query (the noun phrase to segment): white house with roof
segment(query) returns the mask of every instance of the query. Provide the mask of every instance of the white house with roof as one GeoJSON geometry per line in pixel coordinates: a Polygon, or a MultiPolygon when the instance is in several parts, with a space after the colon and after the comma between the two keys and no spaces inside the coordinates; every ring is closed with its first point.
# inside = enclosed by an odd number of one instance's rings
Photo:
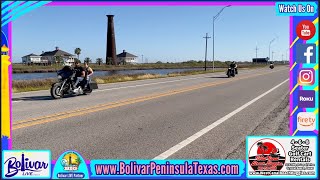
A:
{"type": "Polygon", "coordinates": [[[34,53],[27,55],[22,57],[22,63],[25,64],[41,64],[41,57],[40,55],[32,54],[34,53]]]}
{"type": "Polygon", "coordinates": [[[47,61],[53,64],[58,63],[59,63],[57,57],[58,57],[62,58],[59,60],[61,61],[60,63],[68,64],[70,65],[74,64],[74,61],[76,56],[70,53],[60,50],[59,47],[55,47],[57,48],[53,51],[44,52],[39,56],[41,56],[41,60],[47,61]]]}
{"type": "Polygon", "coordinates": [[[67,64],[71,65],[75,63],[74,62],[76,56],[70,53],[68,53],[59,49],[57,46],[56,49],[53,51],[49,51],[45,52],[43,51],[41,55],[30,54],[23,57],[22,58],[22,63],[29,64],[54,64],[59,63],[58,60],[60,63],[67,64]]]}
{"type": "Polygon", "coordinates": [[[123,51],[123,52],[117,55],[117,62],[120,64],[136,64],[137,62],[137,57],[139,57],[134,55],[130,53],[129,53],[124,50],[123,51]]]}

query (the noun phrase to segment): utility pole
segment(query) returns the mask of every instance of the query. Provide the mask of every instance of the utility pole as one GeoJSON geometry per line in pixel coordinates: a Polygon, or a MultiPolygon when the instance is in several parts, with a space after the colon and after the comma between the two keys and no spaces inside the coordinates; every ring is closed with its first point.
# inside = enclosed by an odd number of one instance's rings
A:
{"type": "Polygon", "coordinates": [[[206,39],[205,53],[205,72],[207,69],[207,40],[212,37],[208,37],[208,33],[206,33],[206,37],[202,37],[206,39]]]}
{"type": "Polygon", "coordinates": [[[283,64],[285,64],[284,61],[283,57],[284,55],[282,53],[282,58],[283,64]]]}
{"type": "Polygon", "coordinates": [[[215,59],[215,55],[214,51],[216,50],[214,50],[215,44],[215,40],[214,42],[215,35],[214,31],[215,27],[215,21],[219,16],[225,8],[229,7],[232,5],[228,5],[224,7],[213,17],[213,32],[212,36],[213,44],[212,43],[213,53],[212,51],[213,55],[212,54],[213,58],[212,56],[213,63],[212,61],[213,69],[213,73],[215,69],[214,63],[215,59]]]}
{"type": "MultiPolygon", "coordinates": [[[[271,40],[269,44],[269,60],[270,58],[271,43],[273,42],[277,39],[275,38],[271,40]]],[[[273,60],[273,59],[272,58],[272,60],[273,60]]]]}
{"type": "Polygon", "coordinates": [[[257,45],[255,49],[256,51],[256,64],[257,62],[257,58],[258,48],[257,45]]]}
{"type": "Polygon", "coordinates": [[[273,58],[273,56],[275,52],[273,50],[272,53],[272,63],[274,61],[273,58]]]}

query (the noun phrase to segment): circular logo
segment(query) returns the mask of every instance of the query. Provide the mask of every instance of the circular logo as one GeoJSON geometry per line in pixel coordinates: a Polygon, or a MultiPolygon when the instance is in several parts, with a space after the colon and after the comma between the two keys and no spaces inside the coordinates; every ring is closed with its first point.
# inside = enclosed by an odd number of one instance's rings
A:
{"type": "Polygon", "coordinates": [[[78,157],[77,153],[71,152],[67,153],[63,156],[63,157],[61,161],[61,164],[64,168],[64,170],[69,171],[74,171],[78,170],[79,166],[81,162],[81,160],[79,156],[78,157]]]}
{"type": "Polygon", "coordinates": [[[300,39],[304,40],[308,40],[312,38],[315,34],[316,29],[314,24],[310,21],[308,20],[304,20],[302,21],[297,25],[296,30],[297,35],[300,39]]]}
{"type": "Polygon", "coordinates": [[[271,175],[275,172],[279,172],[282,168],[284,165],[286,157],[285,151],[281,144],[275,140],[266,138],[267,139],[261,139],[255,142],[251,147],[249,151],[249,162],[252,169],[256,172],[262,173],[260,174],[262,175],[271,175]]]}

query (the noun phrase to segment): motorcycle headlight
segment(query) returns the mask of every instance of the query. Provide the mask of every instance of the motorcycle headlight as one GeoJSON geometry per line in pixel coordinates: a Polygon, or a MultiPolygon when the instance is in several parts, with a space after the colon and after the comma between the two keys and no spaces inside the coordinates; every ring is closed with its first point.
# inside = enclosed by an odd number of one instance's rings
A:
{"type": "Polygon", "coordinates": [[[61,77],[63,76],[59,75],[57,77],[59,80],[63,78],[61,77]]]}

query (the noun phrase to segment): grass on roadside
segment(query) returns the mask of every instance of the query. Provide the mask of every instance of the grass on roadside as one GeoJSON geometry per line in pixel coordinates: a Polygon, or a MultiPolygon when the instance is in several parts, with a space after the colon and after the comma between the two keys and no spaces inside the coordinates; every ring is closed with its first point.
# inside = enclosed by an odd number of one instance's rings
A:
{"type": "MultiPolygon", "coordinates": [[[[185,76],[190,75],[204,74],[208,73],[212,73],[211,69],[207,70],[209,71],[200,70],[188,71],[182,72],[170,73],[166,75],[152,74],[142,74],[126,75],[122,75],[102,76],[94,77],[93,80],[97,82],[99,84],[104,84],[120,82],[132,81],[148,79],[164,78],[169,77],[185,76]]],[[[38,79],[36,80],[13,80],[12,85],[12,89],[13,93],[32,91],[42,90],[46,90],[50,89],[51,85],[58,80],[54,79],[38,79]]],[[[251,66],[253,67],[247,67],[241,69],[257,68],[266,67],[264,66],[251,66]]],[[[226,70],[217,70],[214,72],[223,72],[226,70]]]]}
{"type": "MultiPolygon", "coordinates": [[[[125,70],[137,70],[158,69],[175,69],[196,68],[204,68],[206,64],[202,63],[166,63],[156,64],[158,63],[140,64],[123,65],[113,66],[103,64],[99,65],[92,63],[91,62],[90,67],[95,71],[104,71],[125,70]]],[[[42,66],[34,65],[30,66],[19,64],[13,64],[12,67],[12,72],[15,73],[39,73],[56,72],[57,70],[62,68],[62,65],[42,66]]],[[[239,63],[239,67],[241,67],[266,66],[264,65],[259,64],[243,63],[239,63]]],[[[215,61],[215,67],[218,68],[226,68],[227,64],[223,62],[217,61],[215,61]]],[[[208,68],[212,68],[212,62],[208,62],[207,65],[208,68]]]]}
{"type": "MultiPolygon", "coordinates": [[[[150,74],[142,74],[126,75],[122,75],[102,76],[94,77],[93,80],[97,82],[99,84],[104,84],[120,82],[132,81],[149,79],[153,79],[169,77],[173,77],[191,75],[210,73],[213,73],[210,71],[185,71],[187,72],[172,73],[166,74],[168,75],[150,74]]],[[[50,89],[51,85],[55,82],[56,82],[56,79],[39,79],[37,80],[14,80],[12,83],[12,87],[13,93],[42,90],[50,89]]]]}

